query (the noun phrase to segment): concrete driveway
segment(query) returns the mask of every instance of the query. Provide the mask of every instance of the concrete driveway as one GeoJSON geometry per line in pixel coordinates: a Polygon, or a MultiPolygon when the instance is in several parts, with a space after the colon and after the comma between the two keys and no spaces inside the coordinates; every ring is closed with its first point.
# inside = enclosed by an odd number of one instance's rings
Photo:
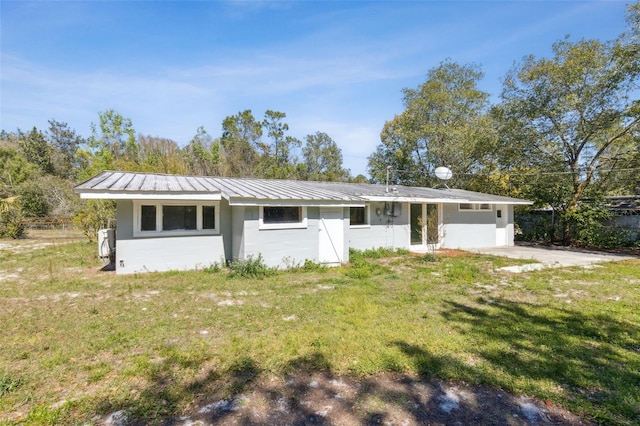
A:
{"type": "Polygon", "coordinates": [[[617,261],[638,258],[638,256],[609,253],[585,250],[563,247],[553,247],[536,245],[524,243],[517,243],[515,246],[472,249],[468,251],[479,253],[512,258],[533,260],[537,262],[532,264],[506,267],[501,269],[513,272],[521,272],[549,268],[576,266],[588,266],[603,262],[617,261]]]}

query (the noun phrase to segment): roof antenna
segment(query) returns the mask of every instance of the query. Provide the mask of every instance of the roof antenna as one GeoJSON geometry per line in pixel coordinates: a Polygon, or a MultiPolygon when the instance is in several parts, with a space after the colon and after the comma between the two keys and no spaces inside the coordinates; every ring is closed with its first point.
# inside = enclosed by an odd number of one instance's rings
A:
{"type": "MultiPolygon", "coordinates": [[[[435,173],[436,177],[444,181],[448,180],[452,178],[453,174],[450,168],[442,166],[435,169],[435,173]]],[[[445,184],[447,183],[443,182],[444,186],[448,189],[451,189],[445,184]]]]}

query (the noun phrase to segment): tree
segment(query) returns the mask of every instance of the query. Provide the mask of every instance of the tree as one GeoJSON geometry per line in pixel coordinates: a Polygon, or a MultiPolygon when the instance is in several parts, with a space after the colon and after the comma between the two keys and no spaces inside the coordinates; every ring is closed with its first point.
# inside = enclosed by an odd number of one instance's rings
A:
{"type": "Polygon", "coordinates": [[[306,179],[316,181],[347,181],[349,177],[349,171],[343,168],[342,152],[335,142],[326,133],[316,132],[315,134],[306,136],[306,143],[303,149],[303,156],[306,167],[306,179]]]}
{"type": "Polygon", "coordinates": [[[181,150],[176,142],[169,139],[140,135],[138,138],[138,170],[143,171],[159,173],[178,174],[182,174],[186,173],[187,169],[181,150]]]}
{"type": "Polygon", "coordinates": [[[17,186],[24,182],[34,178],[39,173],[37,167],[33,164],[27,161],[24,155],[19,151],[16,142],[4,141],[0,140],[0,198],[12,196],[16,194],[17,186]]]}
{"type": "Polygon", "coordinates": [[[481,170],[484,150],[493,143],[496,135],[488,112],[488,94],[478,89],[477,84],[484,74],[476,65],[461,65],[448,60],[428,72],[426,81],[416,89],[403,89],[405,111],[385,124],[381,134],[381,143],[369,158],[369,172],[375,181],[385,182],[388,166],[397,173],[394,177],[396,183],[429,186],[435,184],[434,169],[440,166],[450,166],[454,171],[454,184],[461,186],[468,182],[467,175],[481,170]]]}
{"type": "Polygon", "coordinates": [[[206,131],[202,125],[197,129],[197,133],[183,150],[183,154],[187,163],[188,173],[193,175],[208,176],[217,176],[222,175],[222,164],[220,154],[220,141],[214,141],[206,131]]]}
{"type": "MultiPolygon", "coordinates": [[[[509,72],[505,80],[501,103],[494,112],[496,117],[500,117],[505,132],[501,141],[501,148],[520,153],[510,158],[516,165],[538,173],[528,190],[539,202],[548,204],[567,216],[575,216],[573,211],[586,194],[597,195],[603,188],[601,184],[609,172],[636,163],[640,147],[638,135],[640,128],[640,102],[632,97],[637,94],[640,53],[637,44],[627,42],[629,35],[624,35],[614,42],[602,42],[594,40],[583,40],[573,43],[566,39],[553,44],[554,55],[551,59],[529,56],[518,66],[509,72]]],[[[570,222],[564,221],[563,238],[566,242],[570,232],[570,222]]],[[[630,7],[630,14],[637,19],[638,7],[630,7]]]]}
{"type": "Polygon", "coordinates": [[[43,133],[35,127],[29,132],[25,134],[18,130],[18,142],[21,150],[28,161],[33,164],[44,174],[50,174],[54,172],[52,157],[53,149],[46,139],[43,133]]]}
{"type": "Polygon", "coordinates": [[[83,138],[76,134],[75,130],[70,129],[67,123],[57,121],[53,119],[49,121],[49,129],[47,133],[47,137],[52,146],[56,149],[53,158],[53,168],[56,175],[60,177],[74,179],[79,167],[76,155],[78,148],[85,142],[83,138]]]}
{"type": "Polygon", "coordinates": [[[289,125],[281,121],[286,117],[285,113],[269,110],[267,110],[262,125],[268,135],[272,140],[271,144],[263,142],[257,143],[262,151],[259,162],[257,174],[266,178],[288,178],[295,174],[295,159],[292,153],[294,149],[301,146],[301,141],[296,138],[285,134],[289,129],[289,125]]]}
{"type": "Polygon", "coordinates": [[[130,119],[124,117],[111,108],[109,110],[99,113],[99,122],[96,126],[95,122],[91,124],[92,134],[88,140],[88,145],[93,151],[93,156],[89,169],[84,172],[85,178],[107,169],[130,170],[135,170],[137,163],[137,147],[135,134],[135,130],[130,119]]]}
{"type": "Polygon", "coordinates": [[[262,135],[262,130],[261,123],[257,122],[249,109],[225,118],[222,123],[223,133],[220,141],[222,146],[225,166],[225,175],[232,177],[253,177],[258,155],[256,149],[262,135]]]}

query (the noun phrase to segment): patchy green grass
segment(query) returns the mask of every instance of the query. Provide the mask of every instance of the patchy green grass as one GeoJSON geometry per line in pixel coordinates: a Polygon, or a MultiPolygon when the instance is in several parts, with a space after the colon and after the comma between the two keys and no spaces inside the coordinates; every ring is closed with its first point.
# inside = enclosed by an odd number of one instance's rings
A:
{"type": "Polygon", "coordinates": [[[491,386],[552,401],[593,421],[610,424],[640,423],[640,295],[640,260],[607,264],[600,267],[545,270],[516,275],[497,271],[498,267],[522,262],[471,254],[424,256],[378,251],[352,254],[352,264],[331,270],[310,263],[290,272],[274,272],[249,279],[257,265],[245,265],[247,274],[233,274],[224,269],[122,276],[98,272],[94,246],[79,242],[52,245],[18,253],[0,249],[0,321],[3,330],[0,357],[0,423],[51,424],[91,423],[93,417],[124,409],[132,418],[158,424],[163,418],[187,412],[212,393],[234,395],[261,374],[283,375],[303,369],[364,376],[383,371],[411,372],[444,379],[491,386]]]}

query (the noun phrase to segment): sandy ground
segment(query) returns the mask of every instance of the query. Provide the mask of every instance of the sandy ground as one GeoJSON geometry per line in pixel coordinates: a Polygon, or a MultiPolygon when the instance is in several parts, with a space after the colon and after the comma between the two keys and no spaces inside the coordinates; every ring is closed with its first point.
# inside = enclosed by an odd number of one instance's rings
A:
{"type": "MultiPolygon", "coordinates": [[[[470,386],[459,383],[449,383],[401,374],[390,373],[380,374],[364,379],[357,379],[350,377],[336,377],[326,373],[292,375],[284,379],[275,377],[247,382],[240,393],[224,399],[215,399],[195,406],[190,414],[166,420],[163,424],[188,426],[201,425],[387,425],[584,425],[589,424],[571,413],[548,402],[538,401],[528,397],[511,395],[502,391],[482,386],[470,386]]],[[[104,425],[121,426],[145,423],[129,420],[125,412],[114,412],[102,419],[104,425]]]]}

